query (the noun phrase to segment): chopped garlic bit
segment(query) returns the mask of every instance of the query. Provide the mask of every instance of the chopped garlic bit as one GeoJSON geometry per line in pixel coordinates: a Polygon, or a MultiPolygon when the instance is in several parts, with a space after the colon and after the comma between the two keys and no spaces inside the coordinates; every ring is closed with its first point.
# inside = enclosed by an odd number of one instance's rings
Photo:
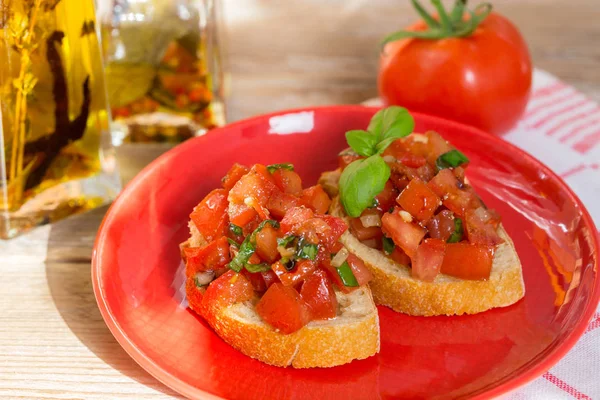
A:
{"type": "Polygon", "coordinates": [[[413,218],[411,214],[403,210],[399,212],[400,217],[402,218],[404,222],[411,223],[413,220],[413,218]]]}

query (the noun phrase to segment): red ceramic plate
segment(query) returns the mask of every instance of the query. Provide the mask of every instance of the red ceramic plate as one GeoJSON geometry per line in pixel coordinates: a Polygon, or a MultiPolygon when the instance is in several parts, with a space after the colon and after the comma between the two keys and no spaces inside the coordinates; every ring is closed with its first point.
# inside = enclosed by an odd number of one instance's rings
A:
{"type": "Polygon", "coordinates": [[[467,126],[415,113],[417,131],[437,130],[471,158],[468,177],[486,203],[499,212],[521,258],[527,294],[523,300],[512,306],[471,316],[449,317],[409,317],[379,306],[381,330],[381,352],[368,359],[329,369],[293,370],[269,366],[245,356],[222,341],[202,319],[186,309],[178,244],[186,239],[189,211],[212,189],[220,185],[220,179],[235,161],[243,164],[293,162],[306,184],[314,184],[322,171],[336,168],[336,154],[345,147],[344,131],[366,127],[375,109],[352,106],[288,111],[238,122],[182,144],[153,162],[131,182],[107,213],[97,238],[92,267],[94,289],[102,315],[117,340],[136,361],[160,381],[191,398],[276,399],[428,398],[487,397],[501,395],[535,378],[555,364],[577,341],[595,310],[600,292],[597,255],[598,241],[591,217],[571,190],[544,165],[508,143],[467,126]]]}

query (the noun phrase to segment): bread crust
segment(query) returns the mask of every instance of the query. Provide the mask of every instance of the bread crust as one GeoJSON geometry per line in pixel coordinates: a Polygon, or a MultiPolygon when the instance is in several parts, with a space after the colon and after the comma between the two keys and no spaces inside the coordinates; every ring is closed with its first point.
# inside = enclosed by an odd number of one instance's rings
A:
{"type": "Polygon", "coordinates": [[[187,280],[186,291],[190,308],[205,318],[218,335],[226,342],[246,355],[271,365],[285,367],[290,366],[297,368],[330,367],[344,364],[356,359],[365,359],[379,352],[380,344],[378,314],[369,288],[362,288],[349,295],[337,293],[343,304],[344,300],[351,306],[360,295],[360,301],[366,304],[367,308],[354,316],[351,309],[341,310],[342,315],[332,320],[313,321],[293,334],[282,334],[263,322],[254,311],[254,304],[250,303],[237,304],[227,307],[207,307],[203,305],[201,292],[196,288],[191,278],[187,280]]]}
{"type": "MultiPolygon", "coordinates": [[[[506,241],[496,249],[490,279],[482,281],[463,280],[441,274],[431,283],[412,278],[410,268],[394,262],[378,251],[363,244],[349,232],[345,232],[340,240],[349,251],[363,260],[374,276],[369,284],[376,304],[390,307],[395,311],[415,316],[427,316],[473,314],[486,311],[492,308],[509,306],[522,298],[525,293],[521,264],[512,241],[501,226],[497,232],[506,241]]],[[[332,203],[330,213],[349,222],[337,196],[332,203]]]]}

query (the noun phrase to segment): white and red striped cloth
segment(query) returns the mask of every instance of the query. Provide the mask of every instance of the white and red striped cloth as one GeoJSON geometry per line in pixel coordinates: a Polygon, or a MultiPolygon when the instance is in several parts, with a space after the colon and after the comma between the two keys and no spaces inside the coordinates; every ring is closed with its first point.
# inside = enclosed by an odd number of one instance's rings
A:
{"type": "MultiPolygon", "coordinates": [[[[532,95],[524,116],[513,130],[504,136],[505,139],[528,152],[548,166],[565,180],[580,198],[590,213],[597,227],[600,227],[600,154],[600,106],[572,87],[562,82],[546,72],[536,69],[534,73],[532,95]]],[[[506,396],[507,400],[600,399],[600,306],[583,336],[574,347],[560,362],[538,379],[506,396]]],[[[380,101],[375,99],[364,103],[370,105],[381,105],[380,101]]]]}

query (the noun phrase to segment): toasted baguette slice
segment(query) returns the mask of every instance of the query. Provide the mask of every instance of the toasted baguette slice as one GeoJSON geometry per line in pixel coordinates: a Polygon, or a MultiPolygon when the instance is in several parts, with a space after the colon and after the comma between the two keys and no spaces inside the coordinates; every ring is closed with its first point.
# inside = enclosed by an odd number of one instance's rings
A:
{"type": "MultiPolygon", "coordinates": [[[[464,280],[441,274],[437,276],[433,282],[426,282],[413,278],[409,267],[396,263],[387,257],[380,251],[364,245],[348,231],[343,234],[340,240],[347,249],[362,260],[374,275],[370,285],[376,304],[388,306],[396,311],[415,316],[454,315],[479,313],[497,307],[503,307],[513,304],[522,298],[525,293],[521,264],[512,241],[501,225],[497,233],[506,241],[498,247],[495,253],[490,278],[484,281],[464,280]]],[[[337,196],[332,203],[330,214],[349,221],[337,196]]]]}
{"type": "MultiPolygon", "coordinates": [[[[189,307],[204,318],[223,340],[246,355],[272,365],[285,367],[290,365],[296,368],[331,367],[351,362],[352,360],[367,358],[379,352],[380,342],[378,313],[369,287],[360,288],[349,294],[336,291],[336,296],[338,303],[338,315],[333,320],[313,321],[296,332],[288,335],[278,332],[263,321],[257,313],[253,302],[238,303],[225,308],[202,306],[202,291],[196,287],[193,277],[186,280],[186,294],[189,307]]],[[[192,222],[189,222],[190,238],[180,246],[200,247],[206,244],[205,240],[192,222]]]]}
{"type": "Polygon", "coordinates": [[[360,288],[349,294],[336,292],[339,308],[337,317],[331,320],[313,321],[293,334],[281,334],[264,322],[256,312],[253,302],[238,303],[225,308],[211,307],[203,307],[198,291],[192,279],[187,279],[186,292],[190,308],[205,318],[223,340],[246,355],[272,365],[285,367],[290,365],[296,368],[331,367],[347,363],[355,359],[365,359],[379,352],[379,327],[377,310],[368,287],[360,288]]]}

